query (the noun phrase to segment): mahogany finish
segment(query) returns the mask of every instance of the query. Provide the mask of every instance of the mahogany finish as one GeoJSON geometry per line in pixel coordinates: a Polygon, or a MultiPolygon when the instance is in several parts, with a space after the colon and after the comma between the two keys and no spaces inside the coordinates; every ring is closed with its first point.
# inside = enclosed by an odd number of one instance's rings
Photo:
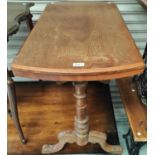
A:
{"type": "Polygon", "coordinates": [[[61,3],[49,4],[42,15],[26,41],[12,64],[12,68],[15,75],[20,76],[44,80],[65,81],[73,81],[75,86],[76,106],[75,129],[70,131],[66,131],[59,133],[58,138],[59,142],[54,145],[44,145],[41,153],[47,153],[47,154],[59,151],[64,147],[66,143],[71,143],[75,142],[81,146],[86,145],[88,142],[93,143],[98,143],[102,149],[110,153],[117,154],[121,153],[122,149],[120,146],[107,144],[106,139],[106,133],[95,131],[89,131],[89,129],[86,110],[87,110],[87,103],[85,99],[86,95],[86,85],[81,87],[81,82],[89,81],[100,80],[110,80],[110,79],[126,77],[141,73],[144,69],[144,63],[138,50],[117,8],[114,4],[104,3],[83,3],[79,2],[73,3],[61,3]]]}
{"type": "MultiPolygon", "coordinates": [[[[16,87],[18,106],[21,124],[26,137],[28,141],[26,145],[21,145],[16,129],[10,117],[8,117],[8,155],[41,155],[41,148],[43,144],[50,142],[53,144],[57,142],[57,133],[65,129],[69,130],[73,128],[73,125],[75,113],[74,107],[75,109],[75,98],[73,94],[74,93],[74,89],[71,83],[66,83],[60,86],[52,82],[26,82],[24,83],[15,83],[16,87]]],[[[110,92],[108,85],[105,85],[98,82],[88,82],[87,98],[88,102],[89,102],[87,112],[89,115],[89,125],[92,130],[96,130],[107,133],[107,141],[111,144],[119,145],[116,128],[114,119],[115,120],[113,112],[111,99],[110,92]]],[[[69,144],[62,150],[57,154],[66,153],[66,154],[73,153],[99,153],[106,154],[96,143],[96,145],[88,143],[86,146],[81,147],[77,145],[73,144],[71,145],[69,144]]]]}
{"type": "Polygon", "coordinates": [[[69,143],[75,143],[80,146],[84,146],[88,144],[88,143],[99,144],[102,149],[113,154],[121,154],[122,152],[122,148],[118,145],[110,145],[106,142],[107,140],[107,135],[104,133],[98,131],[92,130],[90,132],[89,128],[87,112],[87,105],[86,101],[87,95],[86,91],[87,83],[85,82],[74,82],[73,84],[75,88],[75,93],[74,95],[76,99],[76,114],[74,120],[74,130],[68,130],[61,132],[58,134],[58,138],[59,142],[57,144],[51,145],[47,144],[43,145],[42,149],[42,153],[44,154],[48,154],[57,152],[63,149],[66,144],[69,143]]]}
{"type": "Polygon", "coordinates": [[[147,109],[146,107],[141,101],[138,97],[135,84],[132,82],[132,78],[127,78],[123,79],[117,80],[117,83],[119,87],[121,97],[127,114],[131,128],[135,142],[146,142],[147,140],[147,109]]]}
{"type": "Polygon", "coordinates": [[[104,80],[125,77],[137,74],[143,72],[144,64],[138,49],[135,44],[124,22],[118,9],[114,4],[98,3],[77,3],[61,3],[49,4],[21,49],[18,55],[13,62],[12,67],[15,75],[38,79],[60,81],[81,81],[104,80]],[[83,63],[81,67],[74,67],[74,63],[83,63]]]}

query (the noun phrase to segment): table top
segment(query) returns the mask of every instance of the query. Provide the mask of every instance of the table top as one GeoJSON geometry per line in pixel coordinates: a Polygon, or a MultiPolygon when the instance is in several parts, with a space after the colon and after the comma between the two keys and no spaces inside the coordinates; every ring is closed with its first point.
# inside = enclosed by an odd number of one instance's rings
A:
{"type": "Polygon", "coordinates": [[[21,21],[22,19],[22,18],[29,14],[30,10],[29,10],[32,5],[33,7],[34,3],[14,3],[8,2],[7,5],[7,35],[10,35],[18,30],[19,26],[20,19],[21,21]]]}
{"type": "Polygon", "coordinates": [[[49,4],[28,37],[14,61],[13,60],[12,68],[15,75],[19,76],[45,80],[68,81],[83,81],[106,80],[131,76],[143,72],[144,64],[138,49],[135,44],[123,20],[119,11],[115,5],[110,3],[97,2],[95,3],[82,3],[78,2],[74,3],[61,3],[49,4]]]}

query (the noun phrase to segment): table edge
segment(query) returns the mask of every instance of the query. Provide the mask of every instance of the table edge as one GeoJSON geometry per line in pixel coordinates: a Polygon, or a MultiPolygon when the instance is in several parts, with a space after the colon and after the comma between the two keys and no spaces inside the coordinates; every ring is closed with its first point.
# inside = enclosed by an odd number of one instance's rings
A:
{"type": "Polygon", "coordinates": [[[124,66],[103,68],[89,69],[80,69],[76,68],[70,69],[53,69],[47,68],[33,67],[21,66],[16,64],[12,64],[12,69],[15,76],[27,77],[30,78],[46,80],[63,81],[86,81],[103,80],[107,80],[125,77],[127,77],[138,74],[142,73],[144,70],[144,66],[145,66],[143,62],[133,64],[124,66]]]}

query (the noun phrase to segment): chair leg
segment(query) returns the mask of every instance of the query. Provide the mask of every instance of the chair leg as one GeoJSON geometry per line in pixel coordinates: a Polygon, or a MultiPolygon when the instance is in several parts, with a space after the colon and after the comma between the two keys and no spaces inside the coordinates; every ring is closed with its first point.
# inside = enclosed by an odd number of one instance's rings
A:
{"type": "Polygon", "coordinates": [[[18,115],[17,102],[16,98],[15,87],[14,82],[11,77],[8,77],[7,81],[8,95],[9,104],[12,117],[13,120],[17,129],[21,142],[24,144],[26,143],[26,140],[23,133],[20,123],[18,115]]]}
{"type": "Polygon", "coordinates": [[[11,110],[10,111],[10,106],[8,96],[7,94],[7,112],[10,117],[12,117],[11,110]]]}
{"type": "Polygon", "coordinates": [[[33,28],[32,15],[30,12],[26,17],[28,19],[26,21],[28,26],[30,30],[30,32],[33,28]]]}

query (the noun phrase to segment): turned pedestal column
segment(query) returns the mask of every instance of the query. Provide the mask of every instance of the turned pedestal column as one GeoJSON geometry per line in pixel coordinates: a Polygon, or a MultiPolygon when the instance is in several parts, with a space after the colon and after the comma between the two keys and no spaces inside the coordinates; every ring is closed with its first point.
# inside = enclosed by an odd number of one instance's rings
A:
{"type": "Polygon", "coordinates": [[[80,146],[83,146],[87,144],[88,142],[93,143],[98,143],[101,147],[101,148],[107,152],[115,154],[120,154],[122,153],[122,149],[120,146],[114,145],[110,145],[107,143],[106,142],[107,138],[106,134],[101,132],[95,131],[89,131],[89,127],[87,111],[87,103],[86,98],[87,100],[87,94],[86,90],[87,86],[87,82],[74,82],[73,85],[75,87],[75,91],[74,95],[76,99],[76,114],[74,122],[74,130],[68,131],[59,132],[58,137],[59,142],[57,144],[53,145],[49,145],[47,144],[43,145],[42,149],[42,153],[45,154],[54,153],[59,151],[63,148],[66,143],[75,143],[80,146]]]}

